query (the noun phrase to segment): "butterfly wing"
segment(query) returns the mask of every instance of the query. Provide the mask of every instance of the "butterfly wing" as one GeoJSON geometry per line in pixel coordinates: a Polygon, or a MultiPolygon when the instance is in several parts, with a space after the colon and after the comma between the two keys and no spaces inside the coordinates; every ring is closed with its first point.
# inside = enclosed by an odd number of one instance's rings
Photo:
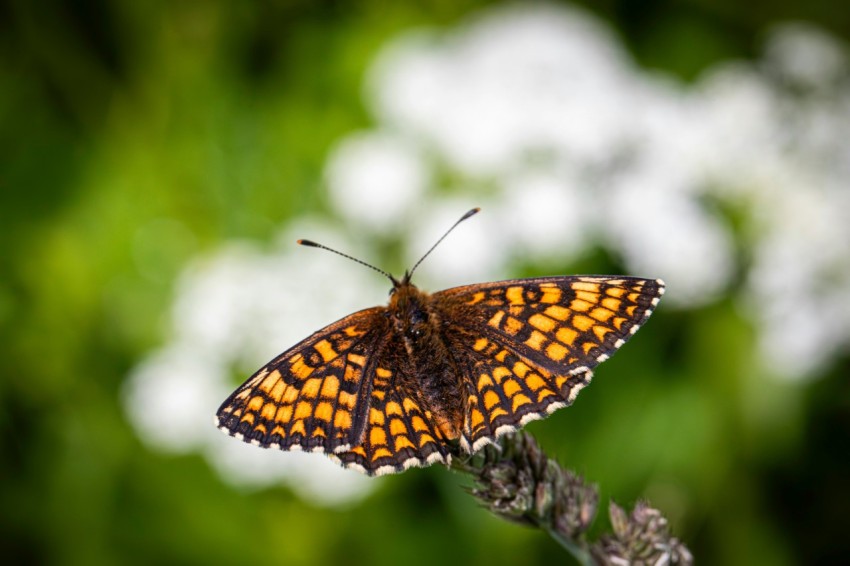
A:
{"type": "Polygon", "coordinates": [[[290,450],[320,451],[329,453],[345,451],[358,441],[366,425],[369,389],[370,357],[385,339],[388,326],[383,306],[357,312],[322,329],[268,363],[231,394],[218,409],[215,422],[222,431],[254,445],[290,450]]]}
{"type": "Polygon", "coordinates": [[[442,433],[432,424],[430,411],[423,408],[403,356],[404,346],[389,326],[385,308],[379,307],[358,312],[328,326],[274,359],[245,382],[219,408],[216,419],[218,428],[229,434],[254,445],[281,449],[324,452],[346,467],[372,475],[398,472],[413,466],[423,466],[450,458],[442,433]]]}
{"type": "Polygon", "coordinates": [[[664,291],[663,281],[627,277],[586,276],[564,276],[505,281],[454,288],[434,294],[435,303],[442,306],[442,312],[452,323],[445,325],[444,337],[467,381],[467,409],[460,443],[468,450],[474,451],[505,433],[572,403],[579,391],[590,382],[593,367],[605,360],[624,344],[649,317],[664,291]]]}
{"type": "Polygon", "coordinates": [[[435,426],[431,413],[421,401],[421,395],[413,371],[400,338],[393,333],[376,357],[377,362],[373,371],[368,401],[369,407],[365,433],[360,443],[352,446],[350,450],[333,455],[342,465],[372,475],[380,475],[399,472],[414,466],[426,466],[436,462],[449,462],[451,458],[446,440],[439,428],[435,426]]]}

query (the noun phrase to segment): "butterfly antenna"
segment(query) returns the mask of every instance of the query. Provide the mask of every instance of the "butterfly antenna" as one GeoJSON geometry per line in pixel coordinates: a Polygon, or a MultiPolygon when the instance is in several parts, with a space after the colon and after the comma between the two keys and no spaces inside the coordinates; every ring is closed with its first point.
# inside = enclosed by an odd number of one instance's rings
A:
{"type": "Polygon", "coordinates": [[[390,279],[394,285],[398,284],[397,280],[387,272],[380,269],[374,266],[354,257],[310,240],[302,239],[298,239],[297,243],[304,246],[320,248],[329,251],[358,263],[374,270],[380,273],[390,279]]]}
{"type": "Polygon", "coordinates": [[[467,212],[446,231],[446,232],[422,257],[405,276],[405,280],[409,281],[413,273],[416,269],[429,254],[463,221],[466,220],[480,211],[480,208],[476,207],[467,212]]]}

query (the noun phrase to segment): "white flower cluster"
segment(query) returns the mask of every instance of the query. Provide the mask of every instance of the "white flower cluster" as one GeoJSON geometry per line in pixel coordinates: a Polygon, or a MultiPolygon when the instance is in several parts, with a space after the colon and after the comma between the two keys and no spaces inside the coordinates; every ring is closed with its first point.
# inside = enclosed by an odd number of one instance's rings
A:
{"type": "Polygon", "coordinates": [[[346,471],[324,457],[302,453],[283,454],[272,450],[262,450],[223,435],[213,424],[213,414],[235,387],[231,377],[234,373],[243,379],[285,349],[338,318],[385,298],[370,272],[355,264],[295,245],[296,238],[307,234],[329,245],[344,246],[337,230],[317,221],[303,221],[283,231],[277,251],[265,253],[246,243],[228,245],[213,256],[199,259],[186,270],[178,287],[170,323],[172,335],[170,342],[143,360],[134,370],[125,387],[125,403],[130,420],[143,440],[152,446],[175,453],[201,450],[226,479],[246,487],[257,487],[284,481],[306,499],[322,505],[336,505],[360,498],[377,485],[364,476],[346,471]]]}
{"type": "Polygon", "coordinates": [[[373,132],[357,134],[357,146],[379,153],[386,135],[402,140],[393,151],[410,149],[409,160],[427,159],[432,171],[451,171],[464,197],[451,200],[422,190],[427,168],[417,167],[406,183],[396,174],[397,187],[386,189],[381,157],[353,160],[344,142],[330,159],[332,195],[349,194],[352,188],[336,179],[357,179],[358,198],[374,202],[389,194],[397,206],[403,193],[408,207],[393,206],[382,220],[372,215],[359,226],[365,231],[403,216],[412,226],[410,260],[471,202],[485,206],[487,226],[462,230],[421,268],[420,280],[444,284],[510,276],[508,266],[517,259],[566,263],[595,244],[618,256],[632,274],[663,278],[668,285],[667,305],[691,308],[710,303],[744,280],[745,290],[737,295],[757,327],[766,368],[790,379],[810,377],[850,345],[850,90],[848,49],[826,33],[805,24],[782,25],[772,33],[761,61],[724,63],[710,70],[695,84],[685,85],[636,67],[608,30],[584,13],[561,7],[538,5],[496,9],[449,33],[416,32],[385,48],[372,70],[366,98],[379,122],[373,132]],[[734,230],[726,210],[742,225],[734,230]]]}
{"type": "MultiPolygon", "coordinates": [[[[846,48],[821,31],[803,25],[785,26],[772,35],[762,62],[722,64],[693,85],[683,85],[637,68],[608,29],[585,14],[570,9],[536,5],[495,9],[452,32],[415,32],[388,45],[372,68],[366,98],[376,117],[376,128],[342,139],[329,160],[325,174],[333,206],[352,229],[366,236],[393,233],[405,239],[410,266],[447,227],[472,206],[481,205],[485,213],[455,233],[417,272],[417,280],[425,289],[512,276],[508,266],[516,260],[565,263],[597,245],[619,256],[630,272],[668,281],[668,307],[692,308],[710,302],[743,279],[742,298],[758,331],[766,366],[789,378],[810,376],[850,345],[850,88],[846,48]],[[718,209],[733,208],[743,219],[743,234],[735,232],[718,209]],[[437,178],[453,186],[436,191],[437,178]]],[[[336,503],[360,497],[375,485],[316,456],[282,455],[244,445],[222,435],[211,424],[216,407],[229,394],[228,376],[236,370],[253,369],[323,325],[353,311],[385,300],[373,274],[354,263],[300,249],[290,243],[299,235],[354,252],[337,230],[317,223],[303,226],[274,253],[261,253],[246,246],[231,246],[188,269],[173,309],[173,341],[141,363],[128,382],[126,404],[133,424],[149,444],[176,451],[202,450],[230,481],[258,485],[283,480],[308,499],[336,503]]]]}

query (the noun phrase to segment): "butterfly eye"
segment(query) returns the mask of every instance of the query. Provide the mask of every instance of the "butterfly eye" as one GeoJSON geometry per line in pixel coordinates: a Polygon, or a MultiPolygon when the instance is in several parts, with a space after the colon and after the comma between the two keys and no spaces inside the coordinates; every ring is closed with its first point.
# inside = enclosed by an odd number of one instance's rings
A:
{"type": "Polygon", "coordinates": [[[391,287],[389,290],[388,295],[391,296],[395,293],[397,289],[395,287],[391,287]]]}
{"type": "Polygon", "coordinates": [[[417,326],[422,324],[428,321],[428,315],[425,311],[421,310],[416,310],[411,314],[410,318],[410,322],[411,326],[417,326]]]}

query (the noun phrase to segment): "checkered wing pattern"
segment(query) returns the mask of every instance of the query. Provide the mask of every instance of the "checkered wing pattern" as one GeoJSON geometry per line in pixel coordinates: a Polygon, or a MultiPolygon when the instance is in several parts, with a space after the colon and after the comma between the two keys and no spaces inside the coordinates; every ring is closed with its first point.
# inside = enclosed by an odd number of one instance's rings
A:
{"type": "Polygon", "coordinates": [[[387,325],[383,306],[357,312],[321,330],[270,362],[251,377],[222,404],[216,415],[217,426],[225,432],[252,444],[265,447],[333,453],[349,450],[359,439],[367,423],[366,405],[363,401],[369,394],[369,375],[375,368],[374,352],[386,338],[387,325]]]}
{"type": "Polygon", "coordinates": [[[585,276],[565,276],[506,281],[466,286],[435,293],[434,300],[451,320],[443,334],[465,378],[467,405],[460,445],[473,452],[505,433],[572,403],[579,391],[591,381],[593,367],[605,360],[624,344],[648,318],[665,290],[662,281],[625,277],[585,276]]]}
{"type": "Polygon", "coordinates": [[[386,354],[377,356],[382,360],[375,368],[372,376],[368,402],[369,409],[364,433],[361,440],[349,450],[333,455],[345,467],[352,468],[371,475],[379,475],[398,472],[413,466],[426,466],[436,462],[450,462],[449,446],[439,428],[435,425],[431,411],[423,406],[420,392],[415,385],[417,381],[405,364],[392,354],[404,351],[404,346],[394,333],[383,347],[386,354]]]}
{"type": "Polygon", "coordinates": [[[444,437],[432,421],[431,411],[423,409],[417,390],[407,391],[415,380],[408,376],[397,355],[405,347],[388,327],[385,308],[381,307],[358,312],[327,327],[273,360],[244,383],[221,405],[216,416],[217,426],[226,433],[257,446],[294,451],[301,450],[325,453],[345,466],[372,475],[397,472],[410,467],[446,461],[450,457],[444,437]]]}

